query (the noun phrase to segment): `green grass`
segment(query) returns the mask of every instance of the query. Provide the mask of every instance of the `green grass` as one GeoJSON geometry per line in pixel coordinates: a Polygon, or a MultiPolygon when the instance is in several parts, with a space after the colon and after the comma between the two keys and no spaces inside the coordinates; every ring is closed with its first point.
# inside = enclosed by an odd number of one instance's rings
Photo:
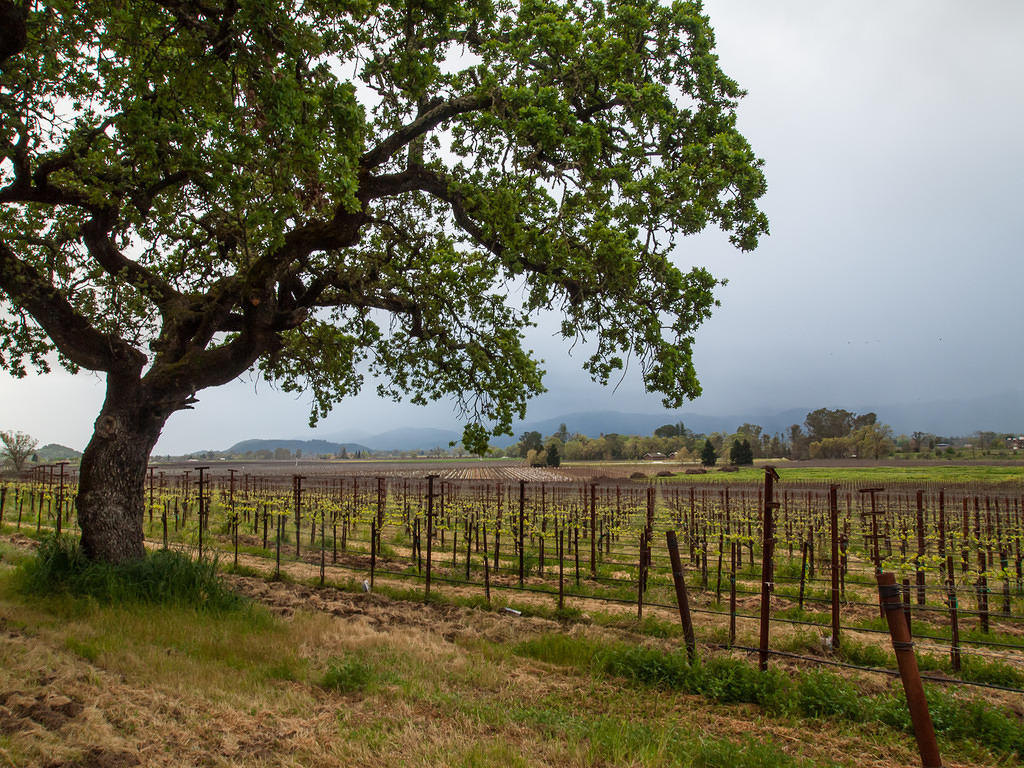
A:
{"type": "Polygon", "coordinates": [[[141,560],[118,564],[90,561],[82,554],[77,540],[67,536],[50,536],[42,540],[35,556],[23,562],[19,574],[20,587],[25,593],[39,596],[66,594],[78,597],[86,597],[108,604],[132,602],[188,606],[211,611],[237,610],[245,606],[245,601],[225,588],[218,579],[216,560],[193,560],[185,553],[172,550],[160,550],[149,553],[141,560]]]}
{"type": "MultiPolygon", "coordinates": [[[[606,644],[559,634],[546,634],[515,645],[512,651],[520,655],[557,665],[577,668],[598,676],[610,676],[649,686],[698,694],[718,703],[753,703],[776,715],[794,715],[811,718],[836,717],[852,722],[881,723],[906,732],[912,732],[905,700],[897,687],[884,694],[864,695],[847,679],[831,671],[811,670],[789,675],[775,668],[761,672],[744,660],[723,656],[717,656],[691,665],[684,654],[622,643],[606,644]]],[[[926,686],[936,732],[951,741],[970,741],[996,753],[1018,758],[1024,756],[1024,724],[1015,716],[978,700],[973,700],[935,686],[926,686]],[[963,712],[962,718],[955,715],[958,709],[963,712]]]]}
{"type": "Polygon", "coordinates": [[[377,673],[373,665],[369,663],[360,656],[352,652],[339,657],[334,657],[329,660],[327,670],[320,678],[319,685],[325,689],[347,694],[365,691],[376,679],[377,673]]]}

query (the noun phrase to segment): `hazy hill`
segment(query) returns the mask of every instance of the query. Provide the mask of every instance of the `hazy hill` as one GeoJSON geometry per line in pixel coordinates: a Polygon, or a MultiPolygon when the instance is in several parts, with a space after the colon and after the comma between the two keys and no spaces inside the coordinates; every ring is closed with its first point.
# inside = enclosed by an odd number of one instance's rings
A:
{"type": "Polygon", "coordinates": [[[393,450],[405,451],[420,450],[428,450],[438,447],[447,450],[451,442],[459,443],[461,439],[461,431],[429,428],[400,428],[364,438],[363,442],[374,450],[388,451],[393,450]]]}
{"type": "MultiPolygon", "coordinates": [[[[896,404],[848,404],[823,398],[822,403],[777,411],[766,407],[758,411],[728,415],[711,415],[685,412],[633,413],[613,411],[579,411],[545,419],[529,420],[513,424],[514,435],[492,438],[492,444],[498,447],[507,447],[526,431],[537,431],[546,437],[556,432],[563,422],[570,433],[579,433],[595,438],[607,433],[650,435],[659,426],[682,421],[689,430],[699,433],[723,432],[731,433],[744,422],[760,425],[766,434],[787,433],[792,424],[802,425],[807,413],[820,407],[843,408],[859,413],[874,411],[881,422],[891,426],[896,434],[909,434],[918,430],[945,436],[965,436],[980,430],[1024,434],[1024,392],[1008,392],[970,399],[896,404]]],[[[235,444],[228,452],[237,453],[282,447],[292,452],[300,448],[305,455],[336,454],[343,445],[350,455],[357,451],[428,451],[434,448],[446,449],[462,437],[459,429],[407,427],[393,429],[377,434],[360,438],[360,442],[344,442],[347,436],[342,433],[328,435],[326,440],[248,440],[235,444]]]]}
{"type": "Polygon", "coordinates": [[[41,463],[78,459],[82,456],[81,452],[63,445],[52,443],[44,446],[36,450],[35,453],[41,463]]]}
{"type": "Polygon", "coordinates": [[[371,449],[365,445],[357,443],[340,443],[317,439],[310,440],[262,439],[252,439],[238,442],[224,452],[231,454],[241,454],[263,450],[275,451],[279,448],[283,448],[294,454],[296,450],[301,450],[304,456],[314,457],[322,454],[337,455],[343,447],[349,455],[359,452],[368,453],[371,449]]]}

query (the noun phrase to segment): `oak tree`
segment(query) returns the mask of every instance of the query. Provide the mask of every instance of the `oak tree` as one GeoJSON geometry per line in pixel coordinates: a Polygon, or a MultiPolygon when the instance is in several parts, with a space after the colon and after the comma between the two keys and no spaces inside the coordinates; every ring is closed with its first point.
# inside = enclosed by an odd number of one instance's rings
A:
{"type": "Polygon", "coordinates": [[[694,329],[712,312],[718,282],[705,268],[678,268],[679,238],[716,224],[740,249],[752,249],[768,226],[756,203],[766,190],[760,162],[735,126],[740,87],[718,67],[712,30],[699,2],[644,0],[443,0],[369,3],[362,0],[0,0],[0,366],[16,377],[52,364],[104,373],[108,392],[82,460],[77,506],[85,553],[112,562],[143,556],[143,484],[148,456],[170,414],[195,404],[198,393],[253,370],[286,389],[312,392],[314,421],[375,376],[381,396],[419,402],[452,397],[467,422],[463,443],[470,449],[484,449],[488,432],[506,432],[542,386],[541,366],[524,344],[522,330],[540,310],[559,312],[566,345],[585,338],[590,344],[583,366],[597,382],[606,382],[629,362],[673,409],[701,392],[691,359],[694,329]]]}

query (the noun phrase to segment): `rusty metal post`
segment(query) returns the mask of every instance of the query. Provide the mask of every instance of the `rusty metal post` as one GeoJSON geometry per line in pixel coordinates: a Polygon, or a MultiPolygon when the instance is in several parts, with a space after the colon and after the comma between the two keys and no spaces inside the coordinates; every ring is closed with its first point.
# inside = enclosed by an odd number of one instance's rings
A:
{"type": "Polygon", "coordinates": [[[734,541],[730,545],[730,593],[729,644],[730,649],[735,644],[736,634],[737,600],[736,586],[736,577],[737,555],[738,543],[734,541]]]}
{"type": "Polygon", "coordinates": [[[155,469],[152,465],[148,467],[149,479],[149,521],[152,526],[153,520],[154,494],[154,473],[155,469]]]}
{"type": "Polygon", "coordinates": [[[558,609],[561,611],[564,607],[564,545],[565,533],[564,524],[558,527],[557,540],[558,571],[559,575],[558,600],[558,609]]]}
{"type": "Polygon", "coordinates": [[[761,671],[767,670],[770,626],[770,602],[773,583],[774,528],[773,513],[778,504],[774,499],[774,482],[780,478],[773,466],[765,466],[764,494],[761,602],[759,651],[759,667],[761,671]]]}
{"type": "Polygon", "coordinates": [[[427,502],[427,528],[426,533],[427,549],[425,583],[425,601],[429,600],[431,581],[432,555],[433,517],[433,507],[434,493],[433,491],[435,475],[428,475],[427,502]]]}
{"type": "Polygon", "coordinates": [[[591,579],[596,578],[596,484],[591,484],[590,489],[590,542],[591,548],[590,563],[591,579]]]}
{"type": "Polygon", "coordinates": [[[832,630],[832,651],[838,651],[840,644],[840,585],[839,580],[841,567],[840,562],[839,546],[837,485],[831,485],[829,489],[829,507],[831,542],[831,608],[832,630]]]}
{"type": "Polygon", "coordinates": [[[377,549],[377,518],[373,517],[371,520],[371,543],[370,580],[370,585],[371,589],[374,587],[377,549]]]}
{"type": "Polygon", "coordinates": [[[808,547],[807,540],[801,541],[801,569],[799,586],[798,607],[801,612],[803,610],[807,573],[808,547]]]}
{"type": "Polygon", "coordinates": [[[666,535],[676,594],[678,607],[689,659],[692,664],[695,658],[695,636],[689,606],[684,574],[681,565],[676,534],[675,530],[668,530],[666,535]]]}
{"type": "Polygon", "coordinates": [[[924,768],[943,768],[914,651],[909,628],[905,619],[900,590],[893,573],[879,573],[877,577],[880,599],[888,625],[897,662],[909,709],[914,732],[924,768]]]}
{"type": "MultiPolygon", "coordinates": [[[[326,510],[321,506],[321,520],[320,531],[321,535],[320,550],[320,587],[325,586],[325,566],[326,536],[326,510]]],[[[237,567],[238,520],[236,515],[235,524],[235,563],[237,567]]]]}
{"type": "Polygon", "coordinates": [[[524,554],[524,528],[525,506],[525,490],[526,480],[519,480],[520,489],[519,498],[519,518],[518,523],[519,527],[518,536],[519,558],[519,565],[518,582],[521,587],[524,583],[524,571],[525,567],[524,554]]]}
{"type": "Polygon", "coordinates": [[[66,461],[61,461],[59,464],[60,471],[56,509],[56,535],[60,537],[62,528],[63,508],[64,482],[66,461]]]}
{"type": "Polygon", "coordinates": [[[646,550],[646,533],[641,532],[639,542],[639,561],[637,587],[637,618],[638,622],[642,620],[643,606],[643,598],[647,555],[646,550]]]}
{"type": "Polygon", "coordinates": [[[483,557],[484,573],[485,595],[489,607],[491,605],[490,582],[490,573],[488,553],[487,542],[487,526],[485,521],[482,526],[483,544],[483,557]]]}
{"type": "MultiPolygon", "coordinates": [[[[879,487],[859,489],[860,494],[869,494],[871,508],[870,512],[861,512],[861,517],[870,517],[871,523],[871,534],[865,534],[865,539],[871,539],[871,557],[876,576],[882,572],[879,540],[882,535],[879,530],[878,515],[884,514],[877,509],[876,493],[883,492],[884,488],[879,487]]],[[[880,617],[884,619],[884,608],[880,602],[879,607],[880,617]]]]}
{"type": "Polygon", "coordinates": [[[301,528],[302,488],[302,481],[305,477],[297,474],[293,476],[294,490],[295,521],[296,539],[296,560],[301,559],[301,528]]]}
{"type": "Polygon", "coordinates": [[[924,506],[924,491],[918,490],[916,495],[917,509],[916,521],[917,535],[917,556],[915,560],[917,595],[917,604],[922,606],[926,605],[926,576],[923,562],[926,555],[924,506]]]}
{"type": "Polygon", "coordinates": [[[204,472],[210,467],[198,467],[199,476],[198,485],[198,520],[199,524],[198,545],[198,558],[201,560],[203,556],[203,535],[206,510],[205,505],[205,477],[204,472]]]}

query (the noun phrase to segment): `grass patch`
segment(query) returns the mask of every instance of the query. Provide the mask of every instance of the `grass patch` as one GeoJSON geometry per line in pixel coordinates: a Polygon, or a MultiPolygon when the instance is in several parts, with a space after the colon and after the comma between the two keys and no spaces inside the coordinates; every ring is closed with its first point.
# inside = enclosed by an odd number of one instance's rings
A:
{"type": "Polygon", "coordinates": [[[355,653],[348,653],[343,656],[333,658],[329,660],[327,669],[320,679],[319,684],[322,688],[347,694],[365,691],[378,678],[375,668],[355,653]]]}
{"type": "Polygon", "coordinates": [[[171,550],[160,550],[149,553],[141,560],[119,564],[91,561],[84,556],[76,540],[68,536],[50,536],[41,542],[35,556],[21,564],[19,586],[24,593],[37,596],[62,595],[90,598],[103,604],[137,603],[186,606],[212,611],[238,610],[246,605],[244,600],[223,586],[217,577],[217,560],[193,560],[184,553],[171,550]]]}
{"type": "MultiPolygon", "coordinates": [[[[545,635],[514,645],[513,653],[558,665],[579,668],[597,676],[611,676],[646,685],[701,695],[719,703],[753,703],[776,715],[796,715],[810,718],[833,717],[859,723],[881,722],[903,731],[912,732],[905,700],[896,683],[893,691],[880,695],[864,695],[846,678],[826,670],[810,670],[790,675],[772,668],[763,673],[746,661],[726,656],[717,656],[691,665],[684,653],[624,644],[600,644],[590,640],[559,635],[545,635]]],[[[1019,757],[1024,755],[1024,722],[983,701],[964,698],[937,687],[928,686],[926,690],[936,732],[949,740],[974,742],[999,754],[1019,757]]],[[[850,652],[858,653],[854,644],[850,652]]]]}

